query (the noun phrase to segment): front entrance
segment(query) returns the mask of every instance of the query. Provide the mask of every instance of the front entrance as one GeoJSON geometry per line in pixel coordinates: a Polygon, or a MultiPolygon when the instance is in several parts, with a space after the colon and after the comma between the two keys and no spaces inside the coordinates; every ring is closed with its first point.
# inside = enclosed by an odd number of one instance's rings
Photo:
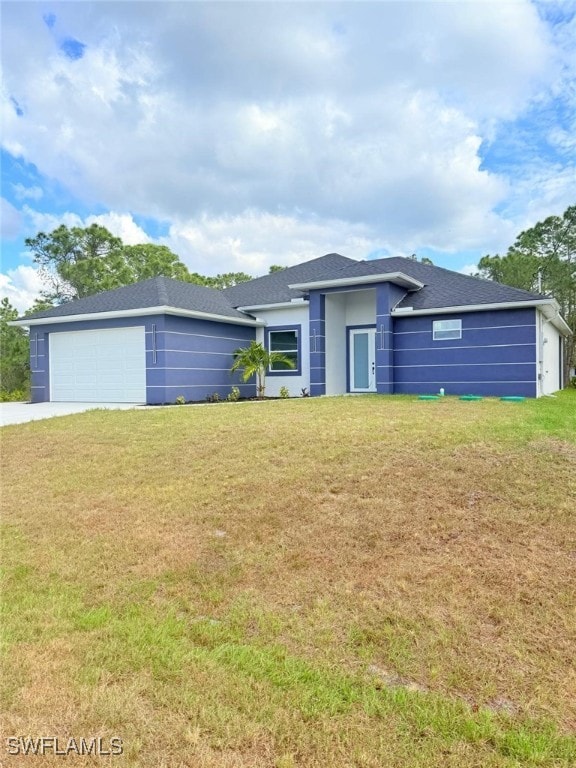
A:
{"type": "Polygon", "coordinates": [[[376,392],[375,334],[375,328],[363,328],[361,329],[349,329],[349,392],[376,392]]]}

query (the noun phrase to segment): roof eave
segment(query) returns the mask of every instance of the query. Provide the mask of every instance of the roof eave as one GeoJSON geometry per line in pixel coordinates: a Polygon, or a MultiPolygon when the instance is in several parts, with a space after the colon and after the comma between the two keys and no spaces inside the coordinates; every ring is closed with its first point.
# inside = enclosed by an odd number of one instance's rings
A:
{"type": "Polygon", "coordinates": [[[238,311],[250,313],[256,311],[283,309],[290,309],[299,308],[309,305],[309,301],[305,299],[295,299],[291,301],[266,304],[262,304],[236,307],[238,311]]]}
{"type": "Polygon", "coordinates": [[[264,326],[263,322],[249,316],[243,317],[222,315],[168,306],[159,306],[155,307],[144,307],[135,309],[75,314],[76,315],[53,316],[37,318],[25,318],[9,322],[10,325],[25,327],[86,321],[138,317],[143,315],[152,316],[165,314],[228,323],[257,327],[264,326]]]}
{"type": "Polygon", "coordinates": [[[315,290],[319,290],[325,288],[353,286],[386,282],[392,282],[401,286],[409,290],[418,290],[424,287],[423,283],[401,272],[397,272],[341,278],[303,283],[293,284],[287,286],[291,289],[304,291],[315,290]]]}
{"type": "Polygon", "coordinates": [[[572,331],[560,314],[558,303],[554,298],[548,299],[535,299],[523,301],[493,303],[430,308],[426,309],[414,309],[410,307],[397,307],[390,313],[396,317],[406,317],[441,314],[449,314],[480,311],[525,308],[541,308],[546,317],[560,330],[566,335],[571,335],[572,331]]]}

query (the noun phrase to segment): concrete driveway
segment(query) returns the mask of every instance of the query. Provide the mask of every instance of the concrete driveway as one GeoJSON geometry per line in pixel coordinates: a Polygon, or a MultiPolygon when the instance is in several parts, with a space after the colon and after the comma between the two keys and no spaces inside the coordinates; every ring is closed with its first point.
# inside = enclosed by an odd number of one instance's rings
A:
{"type": "Polygon", "coordinates": [[[83,403],[73,402],[69,403],[59,402],[26,403],[18,402],[10,402],[8,403],[0,403],[0,426],[22,423],[37,420],[78,413],[94,409],[130,409],[137,408],[140,404],[120,403],[83,403]]]}

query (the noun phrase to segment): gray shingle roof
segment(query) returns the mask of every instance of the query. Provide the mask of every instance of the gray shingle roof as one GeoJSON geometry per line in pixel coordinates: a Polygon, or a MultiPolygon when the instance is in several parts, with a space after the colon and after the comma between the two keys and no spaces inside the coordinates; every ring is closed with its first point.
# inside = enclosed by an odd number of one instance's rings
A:
{"type": "Polygon", "coordinates": [[[331,253],[313,260],[278,271],[223,290],[233,306],[253,306],[288,302],[293,298],[300,298],[305,295],[300,291],[289,289],[287,285],[336,278],[344,268],[352,266],[358,262],[335,253],[331,253]]]}
{"type": "Polygon", "coordinates": [[[481,278],[470,276],[432,265],[428,265],[406,257],[390,257],[376,260],[357,262],[341,271],[339,277],[343,278],[397,272],[401,272],[423,283],[422,289],[408,293],[397,307],[412,307],[416,310],[433,309],[447,307],[529,301],[546,297],[481,278]]]}
{"type": "Polygon", "coordinates": [[[123,287],[66,303],[48,310],[36,313],[25,319],[52,317],[56,318],[72,315],[98,313],[168,306],[186,310],[201,312],[235,318],[246,318],[246,314],[237,311],[221,291],[211,288],[159,276],[123,287]]]}
{"type": "Polygon", "coordinates": [[[424,264],[409,258],[395,257],[359,262],[334,253],[228,288],[222,291],[164,277],[156,277],[120,288],[73,301],[30,316],[25,319],[56,318],[74,315],[142,309],[166,306],[225,317],[246,319],[248,315],[237,310],[238,306],[254,306],[287,302],[305,295],[302,291],[290,289],[288,285],[335,279],[353,278],[384,273],[401,272],[423,283],[422,289],[408,293],[397,307],[411,307],[415,310],[438,309],[445,307],[531,301],[545,297],[483,279],[469,276],[439,267],[424,264]]]}

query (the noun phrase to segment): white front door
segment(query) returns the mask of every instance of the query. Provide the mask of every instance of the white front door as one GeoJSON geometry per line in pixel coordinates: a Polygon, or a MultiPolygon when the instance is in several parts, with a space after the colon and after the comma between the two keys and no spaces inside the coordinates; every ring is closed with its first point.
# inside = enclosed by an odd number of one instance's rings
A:
{"type": "Polygon", "coordinates": [[[375,328],[368,328],[364,329],[349,329],[349,383],[351,392],[376,392],[375,334],[375,328]]]}

